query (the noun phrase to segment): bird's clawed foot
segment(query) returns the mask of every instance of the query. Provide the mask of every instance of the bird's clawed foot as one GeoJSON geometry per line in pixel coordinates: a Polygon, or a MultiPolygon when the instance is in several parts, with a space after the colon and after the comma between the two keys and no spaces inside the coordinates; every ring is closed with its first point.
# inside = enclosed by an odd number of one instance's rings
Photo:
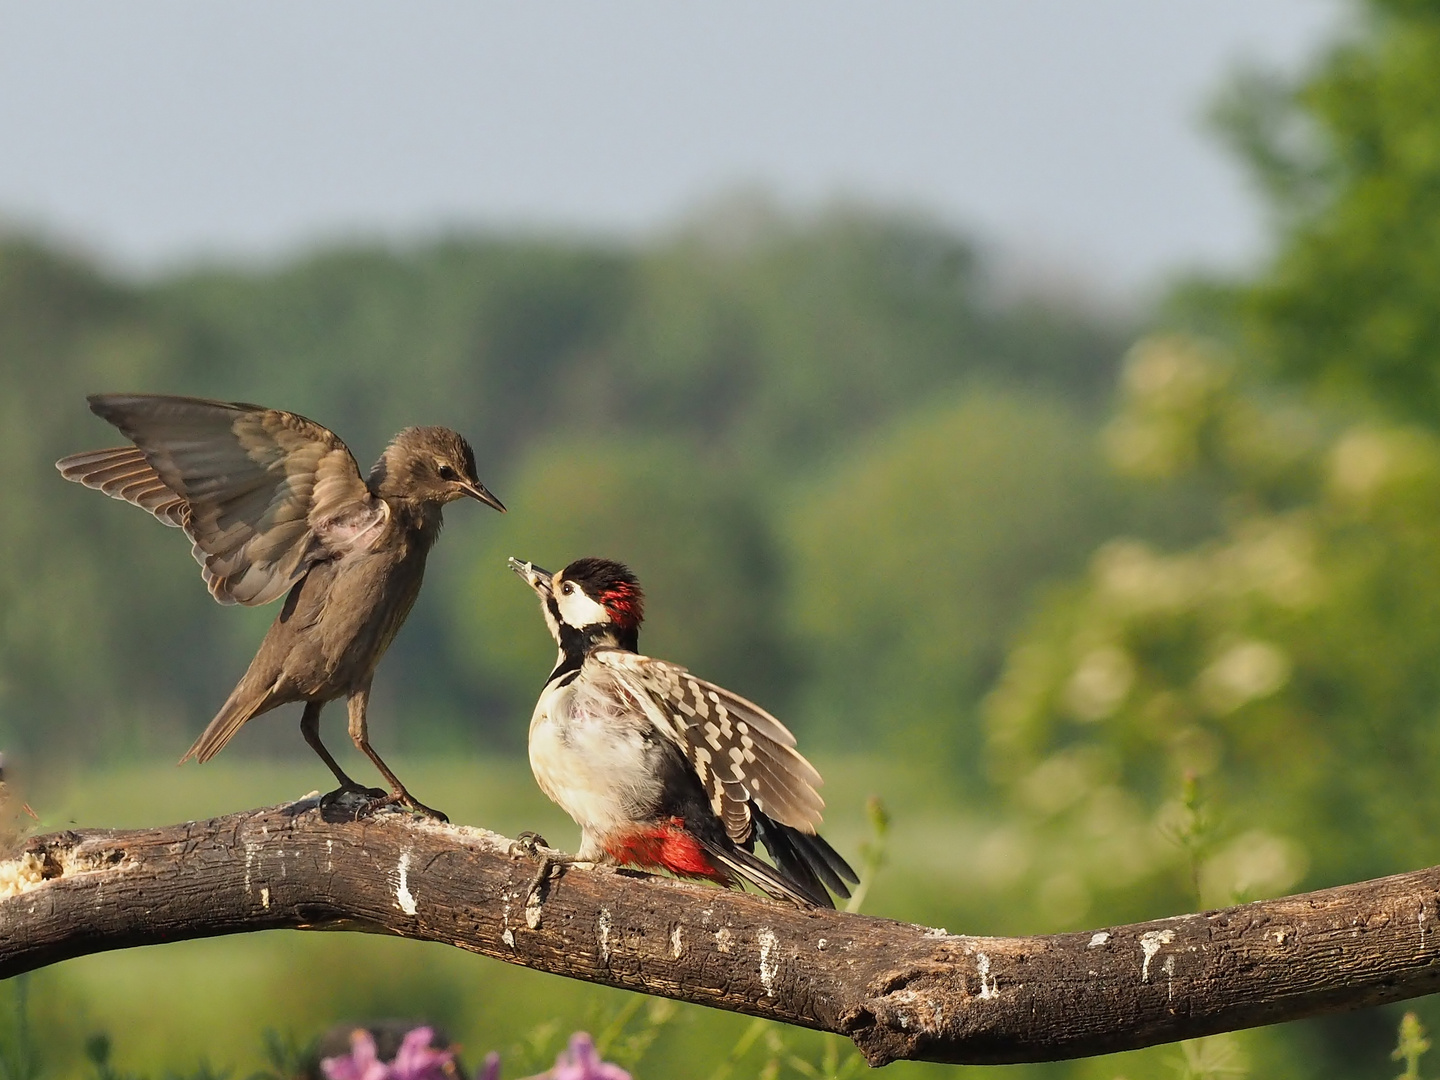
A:
{"type": "Polygon", "coordinates": [[[385,797],[388,793],[382,789],[363,786],[357,783],[345,784],[321,797],[321,805],[327,806],[339,801],[347,801],[356,799],[369,801],[385,797]]]}
{"type": "Polygon", "coordinates": [[[322,813],[329,810],[336,820],[359,820],[369,817],[388,806],[399,805],[435,820],[445,823],[449,823],[449,818],[441,812],[419,802],[404,789],[388,792],[382,789],[352,785],[342,787],[323,796],[320,802],[322,813]]]}
{"type": "Polygon", "coordinates": [[[553,870],[584,861],[575,856],[551,850],[542,835],[532,831],[523,831],[510,846],[511,857],[523,856],[539,861],[539,866],[524,894],[527,909],[533,900],[537,905],[543,903],[544,897],[543,890],[553,870]]]}
{"type": "Polygon", "coordinates": [[[389,793],[377,792],[378,797],[372,799],[356,813],[356,819],[368,817],[388,806],[397,805],[443,823],[450,823],[447,815],[418,801],[403,788],[389,793]]]}
{"type": "Polygon", "coordinates": [[[319,803],[323,819],[330,821],[354,820],[363,814],[368,806],[378,799],[386,796],[387,792],[381,789],[365,787],[352,782],[340,787],[322,796],[319,803]]]}
{"type": "Polygon", "coordinates": [[[541,849],[549,847],[548,843],[542,835],[537,832],[527,830],[519,833],[510,846],[509,852],[512,857],[525,856],[534,859],[541,859],[541,849]]]}
{"type": "Polygon", "coordinates": [[[450,820],[447,815],[440,811],[418,801],[406,791],[402,791],[397,801],[408,809],[438,822],[448,824],[450,820]]]}

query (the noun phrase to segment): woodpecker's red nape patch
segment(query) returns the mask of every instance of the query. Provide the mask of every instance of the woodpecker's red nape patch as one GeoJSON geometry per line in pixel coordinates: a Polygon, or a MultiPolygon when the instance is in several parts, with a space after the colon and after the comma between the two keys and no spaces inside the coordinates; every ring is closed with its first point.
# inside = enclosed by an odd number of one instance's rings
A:
{"type": "Polygon", "coordinates": [[[638,584],[624,581],[611,584],[601,597],[601,601],[616,624],[629,628],[638,628],[643,620],[643,593],[638,584]]]}
{"type": "Polygon", "coordinates": [[[604,845],[605,851],[620,864],[640,867],[664,869],[678,876],[705,879],[727,886],[735,884],[733,876],[721,867],[717,867],[696,839],[684,831],[684,819],[672,818],[669,822],[642,826],[631,832],[608,837],[604,845]]]}

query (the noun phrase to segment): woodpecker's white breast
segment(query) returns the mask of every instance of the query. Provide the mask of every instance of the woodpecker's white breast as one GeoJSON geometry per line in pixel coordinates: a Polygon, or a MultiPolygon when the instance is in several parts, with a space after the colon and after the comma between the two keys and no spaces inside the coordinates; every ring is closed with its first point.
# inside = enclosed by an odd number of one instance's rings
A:
{"type": "Polygon", "coordinates": [[[613,681],[600,672],[599,678],[588,668],[567,684],[554,683],[543,692],[530,722],[529,756],[535,778],[544,792],[585,830],[587,845],[648,816],[661,801],[662,779],[655,764],[656,748],[651,723],[627,707],[623,696],[618,696],[613,681]]]}

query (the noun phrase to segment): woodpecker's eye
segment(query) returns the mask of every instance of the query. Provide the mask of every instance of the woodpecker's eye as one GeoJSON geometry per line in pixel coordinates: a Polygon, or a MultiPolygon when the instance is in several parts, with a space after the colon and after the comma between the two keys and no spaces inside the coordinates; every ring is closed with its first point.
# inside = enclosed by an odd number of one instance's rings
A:
{"type": "Polygon", "coordinates": [[[441,479],[447,481],[453,481],[459,478],[455,469],[448,464],[440,464],[438,468],[438,473],[441,479]]]}
{"type": "Polygon", "coordinates": [[[565,581],[562,585],[561,590],[564,595],[571,595],[574,591],[574,587],[573,583],[569,581],[565,581]]]}

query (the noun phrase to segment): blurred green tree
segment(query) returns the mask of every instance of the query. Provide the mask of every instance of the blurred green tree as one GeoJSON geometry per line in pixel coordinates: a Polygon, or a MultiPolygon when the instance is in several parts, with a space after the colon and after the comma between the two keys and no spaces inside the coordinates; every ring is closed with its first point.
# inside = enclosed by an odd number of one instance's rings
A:
{"type": "Polygon", "coordinates": [[[932,406],[879,434],[800,495],[784,519],[791,571],[788,616],[794,639],[805,648],[804,713],[808,731],[824,746],[886,745],[890,752],[939,768],[954,780],[983,780],[981,736],[973,707],[993,680],[1011,635],[1045,584],[1077,571],[1089,551],[1123,520],[1120,491],[1103,469],[1091,423],[1061,400],[1013,390],[977,388],[961,393],[950,406],[932,406]]]}
{"type": "MultiPolygon", "coordinates": [[[[1223,126],[1272,202],[1277,254],[1252,281],[1191,283],[1171,302],[1172,322],[1209,336],[1152,336],[1130,351],[1105,449],[1117,474],[1162,487],[1180,482],[1210,489],[1224,509],[1215,533],[1197,544],[1163,545],[1121,535],[1098,548],[1087,572],[1033,610],[986,705],[992,772],[1015,816],[1006,826],[1040,852],[1021,886],[1041,916],[1072,925],[1080,910],[1115,919],[1358,879],[1440,861],[1435,774],[1440,755],[1440,268],[1440,5],[1419,0],[1369,0],[1333,47],[1296,81],[1250,74],[1239,80],[1219,109],[1223,126]]],[[[1382,1016],[1364,1015],[1263,1035],[1266,1053],[1304,1075],[1350,1075],[1361,1052],[1373,1057],[1388,1038],[1382,1016]]]]}
{"type": "Polygon", "coordinates": [[[1275,214],[1280,242],[1275,263],[1241,296],[1249,354],[1287,377],[1337,396],[1364,397],[1399,416],[1434,426],[1440,423],[1440,124],[1440,87],[1433,75],[1440,62],[1440,6],[1428,0],[1370,0],[1358,6],[1358,26],[1297,81],[1255,74],[1237,81],[1218,111],[1222,130],[1251,167],[1275,214]]]}

